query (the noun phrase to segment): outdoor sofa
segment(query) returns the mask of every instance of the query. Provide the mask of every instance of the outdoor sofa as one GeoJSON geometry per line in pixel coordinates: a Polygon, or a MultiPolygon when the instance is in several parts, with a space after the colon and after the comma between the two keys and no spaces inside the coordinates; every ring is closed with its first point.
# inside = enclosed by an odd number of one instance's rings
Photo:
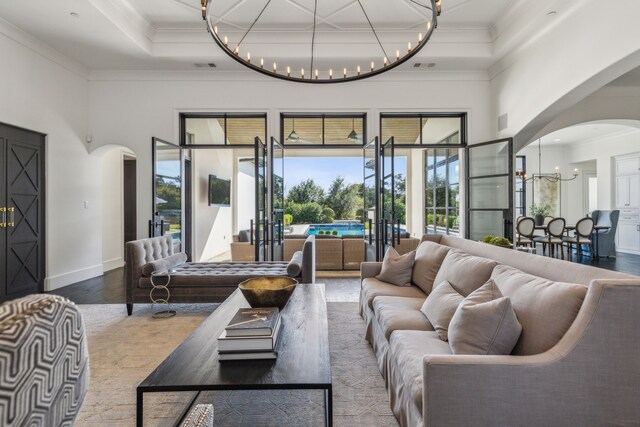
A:
{"type": "Polygon", "coordinates": [[[242,281],[255,277],[270,276],[286,276],[295,278],[301,283],[315,283],[315,236],[309,236],[304,240],[300,250],[291,255],[290,261],[274,262],[224,262],[198,263],[186,262],[186,255],[182,253],[173,253],[172,239],[169,235],[127,242],[126,249],[125,282],[127,311],[131,315],[134,303],[150,303],[151,275],[153,271],[170,270],[170,302],[181,303],[222,302],[233,292],[242,281]]]}
{"type": "Polygon", "coordinates": [[[389,393],[391,408],[402,426],[460,426],[464,425],[487,426],[636,425],[640,423],[640,334],[640,277],[525,253],[450,236],[426,235],[417,250],[410,286],[396,286],[377,279],[382,263],[363,263],[361,269],[360,313],[366,322],[366,338],[372,345],[389,393]],[[491,278],[504,296],[508,298],[523,329],[510,355],[454,355],[448,342],[442,340],[420,309],[429,293],[447,280],[464,298],[491,278]]]}

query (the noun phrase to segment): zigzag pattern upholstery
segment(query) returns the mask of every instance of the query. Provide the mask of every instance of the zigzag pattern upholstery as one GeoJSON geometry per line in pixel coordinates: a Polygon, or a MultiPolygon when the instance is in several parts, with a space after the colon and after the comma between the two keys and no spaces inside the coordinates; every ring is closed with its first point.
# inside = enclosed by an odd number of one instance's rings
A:
{"type": "Polygon", "coordinates": [[[87,391],[89,378],[88,346],[81,314],[74,303],[60,296],[37,294],[0,304],[0,426],[71,426],[79,411],[87,391]]]}

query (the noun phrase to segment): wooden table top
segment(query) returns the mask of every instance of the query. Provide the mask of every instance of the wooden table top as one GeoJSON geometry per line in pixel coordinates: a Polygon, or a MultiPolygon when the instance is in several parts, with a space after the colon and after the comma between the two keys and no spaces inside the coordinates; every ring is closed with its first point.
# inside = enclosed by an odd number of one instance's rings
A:
{"type": "Polygon", "coordinates": [[[299,389],[330,385],[332,381],[328,333],[328,324],[324,284],[299,284],[282,313],[282,328],[277,346],[278,356],[276,360],[251,360],[218,362],[217,339],[238,309],[249,306],[240,291],[236,291],[218,308],[137,387],[139,391],[145,392],[205,390],[260,389],[291,388],[299,389]]]}

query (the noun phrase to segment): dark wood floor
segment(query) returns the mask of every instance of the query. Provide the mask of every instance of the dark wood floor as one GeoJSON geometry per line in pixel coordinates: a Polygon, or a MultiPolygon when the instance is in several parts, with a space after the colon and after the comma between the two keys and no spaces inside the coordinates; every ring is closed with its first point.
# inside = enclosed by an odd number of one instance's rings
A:
{"type": "MultiPolygon", "coordinates": [[[[78,304],[125,304],[124,268],[120,268],[108,272],[101,276],[73,284],[59,289],[50,293],[67,297],[78,304]]],[[[604,258],[594,261],[587,257],[582,258],[574,256],[571,261],[606,269],[630,274],[640,276],[640,255],[636,255],[619,253],[616,258],[604,258]]],[[[322,282],[334,281],[329,278],[321,278],[322,282]]],[[[358,281],[356,277],[349,280],[358,281]]],[[[335,280],[338,284],[340,280],[335,280]]]]}

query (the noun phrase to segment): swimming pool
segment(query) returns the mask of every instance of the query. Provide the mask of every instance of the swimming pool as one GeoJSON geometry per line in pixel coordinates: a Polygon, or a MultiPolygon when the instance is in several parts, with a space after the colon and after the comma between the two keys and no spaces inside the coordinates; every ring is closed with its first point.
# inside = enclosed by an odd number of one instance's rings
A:
{"type": "MultiPolygon", "coordinates": [[[[364,235],[365,231],[364,224],[355,222],[350,222],[346,223],[320,224],[310,224],[305,232],[306,235],[329,234],[334,234],[341,237],[346,235],[353,236],[359,235],[360,236],[364,235]],[[320,233],[321,230],[324,233],[320,233]],[[336,233],[332,232],[336,231],[336,233]]],[[[401,226],[400,231],[404,233],[407,230],[401,226]]]]}
{"type": "Polygon", "coordinates": [[[307,229],[305,233],[306,235],[329,234],[335,234],[334,231],[336,231],[338,236],[351,235],[364,235],[364,223],[344,223],[322,224],[310,224],[307,229]]]}

